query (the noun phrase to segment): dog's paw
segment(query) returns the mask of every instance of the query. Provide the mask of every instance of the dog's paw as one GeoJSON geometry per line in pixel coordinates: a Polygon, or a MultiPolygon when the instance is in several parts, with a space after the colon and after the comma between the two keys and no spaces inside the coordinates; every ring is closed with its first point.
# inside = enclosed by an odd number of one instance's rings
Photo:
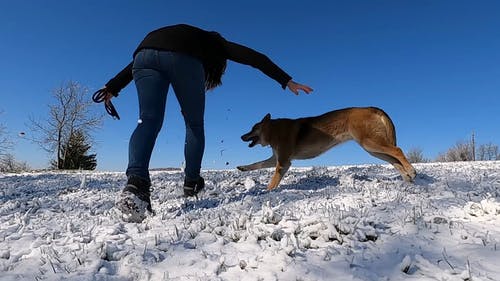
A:
{"type": "Polygon", "coordinates": [[[270,183],[269,183],[267,187],[267,191],[271,191],[272,190],[278,186],[278,184],[273,184],[272,182],[270,183]]]}
{"type": "Polygon", "coordinates": [[[415,169],[411,166],[410,167],[410,168],[403,173],[401,174],[403,178],[406,182],[413,182],[417,174],[415,169]]]}
{"type": "Polygon", "coordinates": [[[410,176],[412,180],[414,180],[417,174],[416,170],[413,168],[412,168],[409,173],[409,177],[410,176]]]}

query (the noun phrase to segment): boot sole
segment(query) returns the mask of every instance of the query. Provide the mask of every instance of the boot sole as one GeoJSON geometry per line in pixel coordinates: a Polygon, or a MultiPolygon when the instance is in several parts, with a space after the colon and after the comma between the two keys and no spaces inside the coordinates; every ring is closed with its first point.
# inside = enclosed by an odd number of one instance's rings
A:
{"type": "Polygon", "coordinates": [[[126,191],[121,194],[120,199],[116,204],[117,209],[122,213],[122,219],[126,222],[130,222],[139,223],[143,221],[146,217],[146,211],[148,207],[148,203],[144,201],[139,199],[136,195],[130,192],[126,191]]]}

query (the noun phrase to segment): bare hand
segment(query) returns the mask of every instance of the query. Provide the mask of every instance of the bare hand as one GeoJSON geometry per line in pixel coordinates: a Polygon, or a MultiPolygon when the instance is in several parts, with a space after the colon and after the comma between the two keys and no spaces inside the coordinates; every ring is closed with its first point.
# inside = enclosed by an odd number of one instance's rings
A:
{"type": "Polygon", "coordinates": [[[311,87],[297,83],[292,80],[291,80],[287,83],[287,87],[296,95],[299,95],[299,90],[303,91],[307,94],[311,93],[313,90],[311,87]]]}
{"type": "Polygon", "coordinates": [[[111,92],[110,93],[106,87],[105,85],[104,87],[100,89],[106,92],[106,94],[104,98],[104,102],[107,104],[109,103],[114,96],[111,92]]]}

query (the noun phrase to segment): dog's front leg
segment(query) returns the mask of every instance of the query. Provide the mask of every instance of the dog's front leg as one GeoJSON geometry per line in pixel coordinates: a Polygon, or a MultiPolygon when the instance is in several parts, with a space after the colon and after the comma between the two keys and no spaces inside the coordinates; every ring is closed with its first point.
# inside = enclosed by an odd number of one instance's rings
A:
{"type": "Polygon", "coordinates": [[[274,155],[269,158],[265,160],[257,162],[252,164],[241,166],[237,166],[237,169],[241,171],[249,171],[266,168],[270,168],[275,166],[276,164],[276,159],[274,155]]]}
{"type": "Polygon", "coordinates": [[[267,189],[270,190],[278,186],[285,173],[287,172],[291,165],[291,161],[289,159],[286,159],[282,160],[278,160],[276,163],[276,167],[275,172],[269,184],[267,189]]]}

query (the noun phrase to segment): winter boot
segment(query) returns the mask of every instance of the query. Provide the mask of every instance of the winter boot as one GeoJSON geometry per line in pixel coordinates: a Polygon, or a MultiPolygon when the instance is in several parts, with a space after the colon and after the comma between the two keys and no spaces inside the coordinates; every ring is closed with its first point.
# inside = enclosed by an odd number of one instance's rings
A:
{"type": "Polygon", "coordinates": [[[187,179],[185,179],[184,184],[184,196],[188,197],[195,196],[202,190],[203,190],[205,186],[204,179],[201,177],[198,178],[200,179],[192,181],[187,179]]]}
{"type": "Polygon", "coordinates": [[[130,222],[140,223],[145,219],[146,215],[146,211],[153,212],[152,210],[150,198],[150,192],[149,188],[151,185],[150,183],[140,178],[134,176],[130,176],[125,187],[120,195],[120,200],[116,203],[116,207],[122,212],[123,221],[130,222]]]}

